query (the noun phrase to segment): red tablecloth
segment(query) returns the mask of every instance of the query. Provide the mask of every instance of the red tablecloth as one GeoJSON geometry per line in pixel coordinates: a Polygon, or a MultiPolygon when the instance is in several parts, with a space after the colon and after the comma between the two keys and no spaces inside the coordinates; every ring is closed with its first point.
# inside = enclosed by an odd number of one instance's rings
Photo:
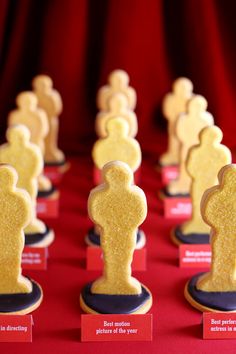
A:
{"type": "Polygon", "coordinates": [[[87,215],[87,200],[88,194],[93,185],[92,180],[92,164],[88,158],[83,157],[71,159],[71,168],[65,176],[61,185],[60,216],[58,220],[47,221],[55,229],[56,239],[54,243],[49,249],[50,256],[47,271],[37,271],[25,272],[40,283],[44,291],[44,300],[40,308],[33,313],[34,322],[33,335],[33,343],[0,343],[0,353],[42,354],[79,353],[110,353],[114,354],[119,353],[137,353],[185,353],[189,354],[196,353],[235,353],[235,340],[202,340],[201,313],[191,307],[186,301],[183,295],[183,289],[186,282],[197,270],[185,270],[178,268],[178,249],[171,243],[169,235],[173,223],[165,220],[162,215],[162,203],[158,199],[157,192],[161,185],[160,176],[154,167],[155,163],[154,159],[150,156],[143,161],[141,186],[147,195],[149,211],[143,228],[147,236],[148,268],[147,272],[138,272],[133,274],[151,290],[154,301],[152,309],[154,325],[153,334],[153,342],[128,342],[80,343],[80,316],[79,297],[80,291],[84,284],[96,278],[100,274],[96,272],[88,272],[85,268],[85,248],[84,237],[91,223],[87,215]]]}

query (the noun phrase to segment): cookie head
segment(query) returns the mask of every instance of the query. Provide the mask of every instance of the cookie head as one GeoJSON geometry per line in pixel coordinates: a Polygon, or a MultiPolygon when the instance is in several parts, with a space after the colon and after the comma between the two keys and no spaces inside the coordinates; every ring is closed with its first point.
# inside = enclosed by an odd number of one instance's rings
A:
{"type": "Polygon", "coordinates": [[[234,196],[236,192],[236,164],[230,164],[225,166],[219,171],[218,177],[219,181],[221,187],[228,190],[231,195],[232,192],[234,196]]]}
{"type": "Polygon", "coordinates": [[[38,91],[44,91],[53,87],[53,83],[51,78],[49,76],[45,75],[38,75],[33,79],[32,84],[33,88],[38,91]]]}
{"type": "Polygon", "coordinates": [[[27,144],[30,140],[30,132],[28,128],[26,126],[22,125],[15,125],[15,126],[8,128],[6,134],[7,140],[10,144],[23,145],[27,144]]]}
{"type": "Polygon", "coordinates": [[[117,70],[112,71],[108,78],[108,81],[111,86],[118,89],[123,87],[128,86],[129,82],[129,77],[127,73],[123,70],[121,70],[117,69],[117,70]]]}
{"type": "Polygon", "coordinates": [[[127,121],[121,117],[117,117],[113,119],[111,119],[107,122],[106,129],[109,136],[119,136],[123,137],[128,136],[129,130],[129,126],[127,121]]]}
{"type": "Polygon", "coordinates": [[[31,110],[36,109],[37,105],[38,102],[37,97],[34,93],[29,91],[26,91],[19,94],[16,99],[16,103],[19,108],[24,109],[31,110]]]}
{"type": "Polygon", "coordinates": [[[197,114],[197,115],[201,113],[202,112],[206,111],[207,107],[207,102],[205,98],[203,96],[199,95],[195,95],[188,103],[188,111],[191,113],[197,114]]]}
{"type": "Polygon", "coordinates": [[[203,129],[200,133],[200,136],[199,134],[201,144],[207,145],[211,145],[217,143],[219,144],[222,140],[223,138],[223,134],[220,128],[216,126],[211,126],[203,129]]]}
{"type": "Polygon", "coordinates": [[[17,183],[18,177],[16,170],[14,168],[7,164],[0,164],[0,190],[3,189],[11,190],[15,187],[17,183]]]}
{"type": "Polygon", "coordinates": [[[173,92],[179,96],[182,96],[191,95],[193,90],[193,85],[191,81],[187,78],[183,77],[181,77],[174,81],[173,86],[173,92]]]}
{"type": "Polygon", "coordinates": [[[123,110],[124,109],[128,109],[128,103],[127,99],[125,95],[121,93],[117,93],[117,94],[112,95],[110,99],[109,98],[108,103],[109,109],[113,112],[119,112],[123,110]]]}
{"type": "Polygon", "coordinates": [[[124,185],[131,185],[133,182],[133,173],[129,166],[126,164],[120,161],[111,161],[105,165],[102,171],[104,181],[105,181],[110,187],[115,186],[117,189],[120,185],[123,189],[124,185]]]}

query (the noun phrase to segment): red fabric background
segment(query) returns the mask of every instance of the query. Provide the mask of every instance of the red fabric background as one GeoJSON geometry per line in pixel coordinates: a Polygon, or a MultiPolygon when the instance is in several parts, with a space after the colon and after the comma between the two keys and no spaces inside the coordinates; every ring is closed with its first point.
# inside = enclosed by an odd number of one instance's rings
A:
{"type": "Polygon", "coordinates": [[[94,137],[93,125],[96,112],[95,97],[98,88],[105,83],[108,73],[115,68],[121,68],[127,70],[131,78],[131,85],[137,90],[138,98],[137,112],[139,121],[139,133],[138,138],[144,150],[157,149],[157,131],[164,131],[160,107],[163,94],[169,90],[173,79],[181,75],[187,76],[193,81],[196,93],[204,94],[209,103],[209,109],[215,117],[217,123],[223,130],[226,143],[231,147],[235,146],[234,133],[236,109],[234,97],[235,93],[236,72],[234,63],[236,58],[235,23],[234,15],[236,8],[235,2],[231,1],[226,2],[211,0],[150,0],[146,1],[140,0],[102,0],[98,1],[74,0],[42,0],[38,1],[24,0],[17,1],[1,0],[0,6],[0,132],[3,138],[7,114],[14,105],[15,96],[21,90],[30,89],[30,82],[33,76],[42,72],[53,76],[56,88],[61,92],[64,103],[64,111],[61,117],[60,144],[67,152],[89,151],[94,137]]]}

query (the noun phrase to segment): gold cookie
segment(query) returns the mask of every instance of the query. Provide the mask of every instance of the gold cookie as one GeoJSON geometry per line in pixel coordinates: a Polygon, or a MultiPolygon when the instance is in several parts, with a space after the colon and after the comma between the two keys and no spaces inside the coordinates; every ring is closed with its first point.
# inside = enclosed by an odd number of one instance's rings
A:
{"type": "Polygon", "coordinates": [[[124,162],[128,164],[133,171],[137,170],[141,163],[141,151],[139,143],[135,139],[128,136],[129,126],[126,120],[119,117],[111,119],[107,122],[107,138],[97,140],[93,146],[92,155],[94,163],[98,169],[102,169],[105,164],[111,161],[119,160],[124,162]]]}
{"type": "Polygon", "coordinates": [[[192,97],[193,93],[193,85],[191,81],[187,78],[181,77],[174,81],[173,86],[173,92],[169,93],[164,97],[163,104],[163,116],[167,119],[168,123],[168,147],[167,152],[162,155],[161,156],[159,161],[162,166],[174,165],[179,164],[180,143],[176,135],[175,128],[176,122],[178,118],[179,114],[186,112],[187,108],[187,104],[188,100],[192,97]]]}
{"type": "Polygon", "coordinates": [[[209,188],[217,184],[218,181],[217,176],[219,170],[224,166],[231,163],[231,153],[229,149],[221,143],[223,136],[222,131],[216,126],[212,126],[203,129],[200,134],[200,144],[190,149],[187,161],[187,170],[192,179],[192,183],[190,192],[192,201],[192,216],[190,220],[184,223],[181,227],[181,229],[184,234],[195,233],[209,233],[210,229],[209,225],[203,221],[200,210],[200,204],[203,193],[209,188]]]}
{"type": "Polygon", "coordinates": [[[29,129],[30,133],[30,141],[37,145],[41,148],[42,154],[44,154],[44,140],[49,131],[49,128],[47,116],[44,110],[37,107],[38,101],[37,97],[32,91],[26,91],[19,94],[16,99],[17,108],[9,113],[8,120],[8,126],[10,127],[14,125],[23,124],[29,129]]]}
{"type": "Polygon", "coordinates": [[[95,124],[95,129],[98,136],[103,138],[107,136],[106,125],[109,120],[118,116],[125,118],[129,125],[129,136],[134,137],[137,135],[138,127],[137,119],[136,115],[133,111],[129,109],[128,104],[127,97],[122,93],[114,93],[108,100],[108,111],[102,111],[97,114],[95,124]]]}
{"type": "Polygon", "coordinates": [[[123,70],[115,70],[110,73],[110,74],[108,78],[108,85],[101,87],[98,92],[97,99],[97,106],[99,110],[104,111],[108,111],[108,101],[111,96],[116,93],[120,93],[124,94],[127,98],[128,102],[128,106],[130,110],[134,110],[136,106],[136,103],[137,99],[135,90],[131,87],[129,85],[129,77],[127,73],[123,70]]]}
{"type": "Polygon", "coordinates": [[[236,292],[236,278],[235,280],[236,265],[235,261],[236,255],[236,200],[236,165],[230,164],[221,169],[218,176],[219,181],[219,185],[209,189],[204,193],[201,204],[201,210],[204,221],[211,227],[211,238],[212,254],[211,271],[202,276],[198,281],[197,286],[199,290],[215,292],[227,292],[232,291],[236,292]]]}
{"type": "Polygon", "coordinates": [[[62,151],[58,147],[58,139],[59,121],[58,117],[62,111],[62,101],[59,92],[53,89],[53,84],[52,80],[49,76],[43,75],[39,75],[34,78],[32,83],[34,92],[38,99],[38,106],[46,112],[48,120],[49,127],[49,131],[45,139],[45,153],[44,158],[46,163],[59,162],[64,161],[65,157],[62,151]]]}
{"type": "Polygon", "coordinates": [[[212,115],[208,112],[206,112],[207,102],[204,97],[199,95],[195,95],[189,102],[187,106],[187,114],[181,114],[177,120],[176,125],[176,135],[179,140],[181,144],[180,151],[180,160],[179,175],[177,179],[170,182],[167,188],[168,193],[172,195],[179,194],[188,194],[190,190],[191,183],[191,179],[186,169],[186,161],[189,150],[191,147],[199,143],[199,134],[203,128],[213,125],[214,123],[212,115]]]}
{"type": "MultiPolygon", "coordinates": [[[[17,109],[11,111],[8,117],[8,126],[11,127],[14,125],[23,124],[29,129],[30,133],[30,141],[35,144],[39,146],[44,156],[45,147],[44,140],[47,135],[49,131],[49,128],[47,116],[44,110],[37,107],[38,101],[37,97],[32,91],[26,91],[19,94],[16,99],[17,109]]],[[[43,175],[38,176],[38,184],[39,190],[49,190],[53,187],[49,179],[43,175]]]]}
{"type": "Polygon", "coordinates": [[[16,188],[17,180],[17,174],[12,166],[0,164],[0,207],[1,211],[0,216],[0,268],[0,294],[4,296],[0,298],[0,314],[26,314],[31,312],[39,306],[42,300],[43,296],[41,287],[35,282],[30,279],[23,276],[21,269],[21,260],[24,243],[24,235],[23,230],[29,222],[31,218],[31,199],[26,191],[16,188]]]}
{"type": "MultiPolygon", "coordinates": [[[[99,227],[101,238],[101,246],[103,251],[104,265],[103,276],[94,281],[91,286],[91,293],[94,298],[97,296],[104,300],[102,308],[106,305],[106,300],[109,296],[122,307],[125,306],[125,296],[133,295],[135,298],[144,299],[138,308],[130,309],[130,313],[144,313],[148,311],[152,303],[151,295],[148,289],[142,286],[138,280],[131,276],[131,264],[136,243],[136,231],[139,225],[145,220],[147,212],[147,206],[145,194],[139,187],[133,185],[133,173],[127,164],[119,161],[114,161],[105,165],[103,169],[103,179],[104,183],[93,189],[89,195],[88,204],[88,210],[91,220],[99,227]]],[[[98,309],[91,307],[92,303],[86,303],[86,294],[82,291],[81,300],[81,306],[86,312],[93,313],[99,313],[98,309]]],[[[113,310],[109,307],[106,313],[112,313],[113,310]]],[[[122,310],[117,307],[118,313],[122,310]]]]}
{"type": "Polygon", "coordinates": [[[201,210],[203,219],[211,228],[211,239],[212,259],[210,272],[197,274],[186,284],[184,293],[186,298],[191,305],[201,311],[222,312],[236,312],[236,282],[235,275],[236,267],[235,263],[236,249],[236,244],[235,240],[236,236],[235,226],[236,214],[236,165],[231,164],[223,167],[218,174],[219,184],[205,191],[201,203],[201,210]]]}
{"type": "Polygon", "coordinates": [[[0,199],[1,211],[0,216],[1,220],[0,235],[0,260],[1,264],[0,271],[0,294],[26,293],[30,293],[32,289],[30,281],[21,275],[21,256],[24,245],[24,238],[23,229],[29,222],[31,218],[31,201],[28,194],[23,190],[16,188],[17,178],[17,173],[12,166],[0,164],[0,199]]]}
{"type": "MultiPolygon", "coordinates": [[[[23,125],[18,125],[7,129],[7,135],[6,133],[8,143],[4,144],[0,146],[0,163],[5,163],[9,164],[15,168],[18,174],[18,178],[17,187],[24,189],[28,192],[31,198],[33,208],[31,221],[25,229],[25,235],[38,233],[44,234],[46,231],[46,225],[36,217],[36,207],[37,185],[37,178],[42,171],[43,165],[43,160],[40,148],[36,145],[30,142],[30,133],[27,127],[23,125]]],[[[50,234],[50,244],[53,239],[53,234],[50,234]]]]}

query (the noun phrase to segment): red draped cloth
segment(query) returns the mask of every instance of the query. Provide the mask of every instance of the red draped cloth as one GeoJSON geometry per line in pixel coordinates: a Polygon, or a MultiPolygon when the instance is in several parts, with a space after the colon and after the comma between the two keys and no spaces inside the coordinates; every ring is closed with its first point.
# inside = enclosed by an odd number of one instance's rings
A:
{"type": "Polygon", "coordinates": [[[16,1],[0,0],[0,134],[4,136],[7,114],[14,106],[15,96],[19,91],[29,89],[32,77],[39,73],[48,73],[53,79],[56,87],[62,95],[64,103],[64,111],[61,116],[60,146],[68,152],[89,151],[94,138],[95,98],[97,89],[106,82],[108,73],[115,68],[121,68],[129,73],[132,86],[137,90],[138,98],[137,113],[139,121],[139,133],[138,137],[144,151],[150,149],[158,150],[158,131],[165,131],[160,107],[163,96],[171,87],[172,81],[179,76],[188,76],[193,82],[196,93],[203,94],[209,102],[209,110],[214,115],[216,122],[223,130],[225,143],[231,147],[235,146],[234,131],[236,117],[235,88],[236,77],[235,62],[236,57],[235,26],[234,16],[236,8],[235,2],[208,0],[185,0],[180,1],[168,0],[101,0],[97,1],[75,0],[43,0],[39,1],[25,0],[16,1]]]}

